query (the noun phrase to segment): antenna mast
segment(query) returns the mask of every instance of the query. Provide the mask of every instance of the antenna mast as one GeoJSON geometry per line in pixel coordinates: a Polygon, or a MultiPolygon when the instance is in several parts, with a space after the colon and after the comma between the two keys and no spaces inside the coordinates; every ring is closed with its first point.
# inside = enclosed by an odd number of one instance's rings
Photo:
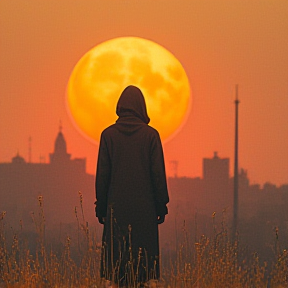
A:
{"type": "Polygon", "coordinates": [[[236,86],[236,98],[234,102],[235,104],[235,141],[234,170],[234,194],[233,213],[233,218],[232,237],[233,241],[235,241],[237,232],[238,232],[238,106],[240,101],[238,99],[238,83],[236,86]]]}
{"type": "Polygon", "coordinates": [[[170,161],[171,166],[172,164],[172,168],[174,173],[173,177],[174,175],[174,178],[177,178],[178,176],[178,161],[174,160],[172,160],[173,161],[170,161]]]}
{"type": "Polygon", "coordinates": [[[31,163],[32,155],[32,140],[31,136],[29,136],[28,141],[28,162],[31,163]]]}

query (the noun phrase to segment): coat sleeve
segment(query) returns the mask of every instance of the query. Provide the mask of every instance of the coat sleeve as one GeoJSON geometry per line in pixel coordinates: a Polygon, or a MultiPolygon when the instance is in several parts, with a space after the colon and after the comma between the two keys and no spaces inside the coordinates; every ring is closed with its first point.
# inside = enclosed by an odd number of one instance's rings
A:
{"type": "Polygon", "coordinates": [[[110,180],[111,170],[111,163],[107,147],[107,143],[106,142],[102,132],[100,143],[98,157],[96,175],[95,187],[96,193],[96,216],[99,217],[106,217],[107,209],[107,198],[110,180]]]}
{"type": "Polygon", "coordinates": [[[168,210],[166,205],[169,201],[165,169],[164,158],[162,146],[160,138],[158,133],[158,131],[156,135],[157,136],[153,137],[151,148],[151,175],[154,194],[156,209],[157,216],[162,216],[168,214],[168,210]]]}

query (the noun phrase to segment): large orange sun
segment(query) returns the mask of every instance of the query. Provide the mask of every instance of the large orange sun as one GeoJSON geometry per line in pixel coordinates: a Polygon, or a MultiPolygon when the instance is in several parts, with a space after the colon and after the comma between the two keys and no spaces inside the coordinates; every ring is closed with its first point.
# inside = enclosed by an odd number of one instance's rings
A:
{"type": "Polygon", "coordinates": [[[93,142],[99,142],[102,130],[117,121],[116,106],[119,96],[126,86],[135,85],[141,89],[146,101],[148,113],[151,120],[150,125],[159,131],[162,141],[170,138],[182,126],[191,105],[191,99],[189,82],[186,74],[180,62],[167,50],[154,42],[145,39],[134,37],[121,37],[104,42],[88,51],[79,61],[74,68],[69,80],[67,90],[67,102],[68,110],[77,128],[93,142]]]}

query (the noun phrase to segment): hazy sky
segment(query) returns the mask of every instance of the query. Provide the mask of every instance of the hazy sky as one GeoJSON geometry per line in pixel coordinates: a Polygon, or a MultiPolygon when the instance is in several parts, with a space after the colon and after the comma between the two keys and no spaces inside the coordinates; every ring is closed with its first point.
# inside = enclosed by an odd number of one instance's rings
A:
{"type": "Polygon", "coordinates": [[[252,183],[264,183],[268,181],[280,185],[288,182],[288,0],[225,0],[182,0],[166,1],[132,0],[98,1],[52,0],[46,1],[0,0],[0,162],[9,162],[18,151],[28,161],[28,137],[32,136],[32,162],[39,162],[40,155],[44,156],[48,163],[49,155],[53,150],[55,138],[58,132],[59,120],[61,119],[69,153],[74,157],[87,157],[87,168],[89,173],[94,173],[98,147],[83,137],[72,124],[66,110],[65,93],[68,80],[74,66],[83,55],[94,46],[112,38],[126,36],[138,36],[154,41],[167,49],[176,56],[183,66],[189,78],[193,96],[193,106],[187,121],[182,130],[170,141],[164,144],[164,150],[168,175],[172,175],[171,161],[175,160],[179,161],[178,176],[202,176],[202,157],[212,157],[214,151],[218,151],[219,157],[230,157],[231,176],[233,169],[234,130],[234,108],[235,84],[239,84],[239,161],[240,167],[248,170],[248,176],[252,183]]]}

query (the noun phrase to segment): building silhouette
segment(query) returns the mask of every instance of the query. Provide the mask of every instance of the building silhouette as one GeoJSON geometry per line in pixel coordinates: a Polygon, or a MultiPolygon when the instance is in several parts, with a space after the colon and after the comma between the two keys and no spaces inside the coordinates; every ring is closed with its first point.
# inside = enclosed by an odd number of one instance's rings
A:
{"type": "MultiPolygon", "coordinates": [[[[183,221],[196,223],[198,222],[197,226],[202,228],[201,233],[209,233],[213,230],[211,216],[215,213],[219,223],[224,218],[229,228],[232,228],[234,196],[234,176],[229,176],[230,166],[230,158],[220,158],[215,151],[214,156],[210,158],[203,158],[203,164],[202,177],[197,177],[193,178],[187,177],[172,177],[168,178],[168,188],[170,193],[171,199],[169,206],[170,215],[167,216],[172,218],[178,226],[182,225],[183,221]]],[[[244,224],[248,230],[248,223],[253,223],[253,232],[258,230],[256,222],[267,221],[260,228],[271,232],[280,222],[288,232],[288,212],[287,208],[288,202],[288,184],[277,186],[268,182],[262,186],[258,184],[250,184],[247,170],[239,169],[238,176],[239,205],[238,210],[239,224],[242,229],[244,224]]],[[[250,230],[247,235],[252,233],[250,230]]]]}
{"type": "Polygon", "coordinates": [[[43,197],[43,206],[47,225],[57,225],[60,223],[72,223],[76,221],[75,207],[79,214],[78,217],[82,217],[80,197],[83,197],[82,203],[83,205],[84,216],[91,219],[92,214],[94,216],[94,204],[95,199],[94,184],[94,175],[89,175],[86,171],[86,158],[71,158],[71,154],[67,153],[67,144],[60,125],[59,131],[54,144],[54,151],[50,155],[50,163],[34,163],[26,162],[24,158],[17,153],[10,163],[0,163],[0,211],[6,211],[5,217],[8,224],[14,227],[18,227],[20,219],[23,223],[24,227],[30,227],[33,223],[31,212],[36,218],[39,213],[39,196],[43,197]]]}
{"type": "Polygon", "coordinates": [[[221,208],[229,207],[231,203],[230,183],[229,170],[229,158],[220,158],[217,152],[214,152],[214,158],[203,158],[203,175],[204,191],[203,191],[209,206],[214,210],[217,210],[217,207],[223,207],[221,208]]]}
{"type": "Polygon", "coordinates": [[[197,177],[193,178],[187,177],[170,177],[168,180],[168,184],[171,197],[170,205],[177,215],[181,215],[185,219],[193,217],[195,213],[210,215],[214,212],[221,213],[223,209],[230,208],[233,203],[233,198],[231,182],[231,178],[229,175],[229,158],[220,158],[217,152],[214,152],[214,156],[211,158],[203,158],[202,177],[197,177]]]}
{"type": "MultiPolygon", "coordinates": [[[[67,144],[61,126],[54,142],[54,149],[49,158],[49,163],[35,163],[27,162],[18,152],[9,163],[0,163],[0,214],[6,210],[5,220],[6,226],[11,227],[16,230],[20,228],[20,220],[24,229],[35,230],[35,221],[41,221],[39,196],[42,202],[45,218],[45,224],[47,229],[55,230],[59,228],[60,223],[67,225],[78,224],[78,222],[88,221],[90,226],[97,223],[94,210],[95,193],[94,188],[95,176],[86,173],[86,158],[73,158],[67,151],[67,144]],[[84,214],[83,218],[80,200],[84,198],[82,204],[84,214]]],[[[173,238],[171,231],[182,226],[185,219],[185,225],[190,227],[194,234],[207,233],[213,232],[211,216],[215,211],[218,223],[222,221],[224,210],[228,226],[231,228],[233,213],[233,191],[234,177],[229,175],[230,167],[230,159],[220,157],[216,151],[212,157],[203,159],[203,168],[201,177],[178,177],[176,168],[174,177],[168,177],[168,185],[170,200],[168,207],[169,213],[161,230],[163,242],[173,238]]],[[[268,236],[279,223],[284,227],[288,227],[288,185],[277,186],[266,182],[262,187],[258,184],[250,184],[247,171],[240,168],[238,177],[239,185],[239,219],[240,229],[244,225],[248,239],[255,234],[255,240],[260,232],[267,231],[268,236]]],[[[265,239],[259,236],[259,241],[255,243],[255,247],[265,239]]]]}

